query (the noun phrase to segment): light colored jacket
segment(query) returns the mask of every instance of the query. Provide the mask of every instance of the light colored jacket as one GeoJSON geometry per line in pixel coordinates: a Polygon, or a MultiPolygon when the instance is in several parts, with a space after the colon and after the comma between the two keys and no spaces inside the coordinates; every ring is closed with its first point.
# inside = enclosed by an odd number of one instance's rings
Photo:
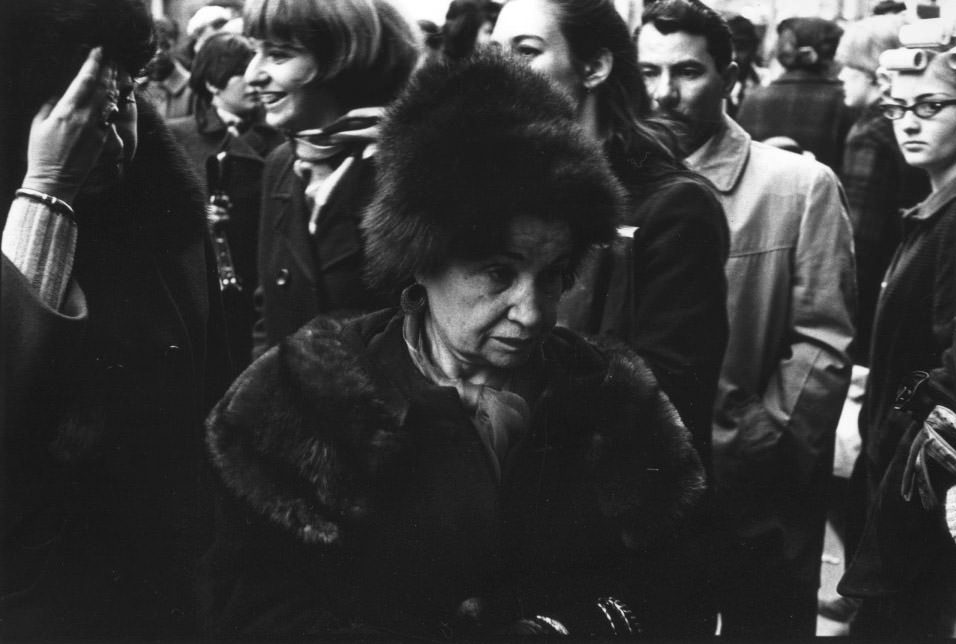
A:
{"type": "Polygon", "coordinates": [[[784,555],[795,566],[798,579],[811,582],[818,577],[826,509],[825,492],[832,461],[835,432],[852,371],[847,351],[854,334],[855,284],[852,237],[843,190],[831,169],[806,157],[757,143],[737,124],[725,116],[725,126],[686,161],[715,184],[732,232],[730,254],[726,265],[730,335],[719,383],[713,430],[713,456],[718,502],[732,513],[738,536],[761,539],[782,536],[784,555]]]}

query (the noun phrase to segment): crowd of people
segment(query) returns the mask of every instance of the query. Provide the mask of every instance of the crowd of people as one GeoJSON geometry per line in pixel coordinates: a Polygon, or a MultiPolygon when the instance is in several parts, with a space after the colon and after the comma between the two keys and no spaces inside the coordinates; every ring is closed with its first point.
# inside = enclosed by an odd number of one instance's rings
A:
{"type": "Polygon", "coordinates": [[[438,640],[512,637],[805,639],[815,634],[818,610],[847,621],[852,637],[905,639],[956,636],[956,21],[910,17],[899,2],[853,23],[791,16],[775,25],[774,65],[762,65],[762,26],[694,0],[645,1],[638,25],[629,25],[612,0],[452,0],[444,25],[412,20],[388,0],[212,0],[185,22],[153,17],[144,0],[33,0],[6,5],[0,18],[0,120],[3,308],[0,395],[0,636],[6,639],[373,638],[438,640]],[[852,378],[863,384],[857,457],[846,488],[833,485],[835,437],[852,378]],[[839,505],[846,564],[837,602],[818,602],[827,513],[839,505]]]}

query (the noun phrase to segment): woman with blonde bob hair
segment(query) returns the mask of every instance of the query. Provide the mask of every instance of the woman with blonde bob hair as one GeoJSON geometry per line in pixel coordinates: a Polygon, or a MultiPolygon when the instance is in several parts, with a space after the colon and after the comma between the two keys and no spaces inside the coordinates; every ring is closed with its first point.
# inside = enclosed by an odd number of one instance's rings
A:
{"type": "Polygon", "coordinates": [[[870,368],[859,423],[863,444],[857,467],[865,484],[853,502],[867,509],[866,527],[838,591],[863,600],[850,628],[853,635],[909,640],[927,637],[952,637],[956,631],[956,472],[956,278],[956,32],[952,23],[929,19],[902,28],[899,35],[904,48],[886,51],[879,60],[890,81],[879,110],[892,122],[896,140],[907,163],[926,172],[933,190],[927,199],[902,214],[903,236],[885,274],[877,306],[870,347],[870,368]]]}
{"type": "Polygon", "coordinates": [[[269,156],[264,173],[258,259],[260,307],[252,355],[258,355],[319,313],[354,313],[370,310],[381,304],[362,283],[362,240],[358,228],[359,216],[371,193],[375,170],[374,151],[375,127],[383,106],[395,97],[418,62],[420,43],[415,31],[395,7],[384,0],[250,0],[244,11],[245,34],[253,39],[255,52],[244,77],[261,102],[267,124],[286,132],[291,139],[269,156]]]}

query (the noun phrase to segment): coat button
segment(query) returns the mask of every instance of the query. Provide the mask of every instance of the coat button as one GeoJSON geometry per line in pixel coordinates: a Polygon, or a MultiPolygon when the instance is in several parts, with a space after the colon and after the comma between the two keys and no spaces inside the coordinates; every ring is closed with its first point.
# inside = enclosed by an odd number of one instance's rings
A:
{"type": "Polygon", "coordinates": [[[278,273],[275,280],[276,285],[282,287],[286,286],[289,282],[291,278],[290,272],[287,268],[282,268],[278,273]]]}
{"type": "Polygon", "coordinates": [[[163,357],[167,359],[174,359],[179,355],[182,350],[180,346],[172,344],[166,347],[163,352],[163,357]]]}

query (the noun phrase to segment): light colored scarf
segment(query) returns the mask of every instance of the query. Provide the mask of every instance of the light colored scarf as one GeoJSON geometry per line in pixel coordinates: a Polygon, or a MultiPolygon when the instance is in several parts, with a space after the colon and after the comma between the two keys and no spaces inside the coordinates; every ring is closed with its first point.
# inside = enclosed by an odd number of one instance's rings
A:
{"type": "Polygon", "coordinates": [[[425,309],[405,313],[403,335],[412,361],[425,378],[437,385],[454,387],[458,392],[462,404],[472,415],[471,419],[490,457],[500,484],[502,473],[502,468],[509,449],[528,431],[531,415],[529,406],[522,396],[504,389],[498,390],[486,385],[478,385],[449,377],[432,361],[424,344],[424,323],[425,309]]]}
{"type": "Polygon", "coordinates": [[[292,141],[295,158],[293,169],[296,175],[306,183],[305,198],[310,211],[308,227],[310,234],[315,235],[319,221],[335,189],[355,164],[355,155],[349,156],[333,168],[332,161],[343,153],[359,145],[363,146],[362,158],[369,158],[374,154],[376,147],[374,143],[378,135],[378,122],[383,112],[383,107],[354,109],[327,128],[304,130],[293,135],[292,141]],[[358,119],[356,129],[340,129],[339,125],[350,119],[358,119]],[[333,134],[326,134],[326,130],[332,130],[333,134]]]}

